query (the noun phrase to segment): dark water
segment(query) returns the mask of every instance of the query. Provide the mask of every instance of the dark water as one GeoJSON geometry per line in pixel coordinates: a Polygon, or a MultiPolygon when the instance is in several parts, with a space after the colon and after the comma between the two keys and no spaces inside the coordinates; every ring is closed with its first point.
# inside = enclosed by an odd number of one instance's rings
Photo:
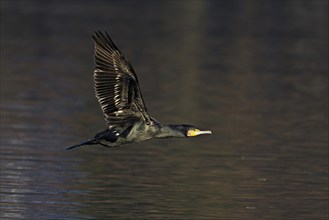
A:
{"type": "Polygon", "coordinates": [[[86,1],[1,1],[1,207],[1,219],[328,219],[328,1],[308,1],[86,1]],[[65,152],[65,148],[91,137],[98,131],[105,129],[105,123],[93,92],[93,43],[90,36],[97,30],[107,30],[137,71],[149,113],[163,123],[188,123],[212,130],[214,135],[188,139],[153,140],[118,148],[87,147],[65,152]]]}

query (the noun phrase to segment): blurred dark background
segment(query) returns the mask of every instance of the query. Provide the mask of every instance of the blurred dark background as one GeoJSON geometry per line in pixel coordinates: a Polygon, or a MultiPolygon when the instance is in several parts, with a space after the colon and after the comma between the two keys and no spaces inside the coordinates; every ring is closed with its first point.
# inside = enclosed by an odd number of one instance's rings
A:
{"type": "Polygon", "coordinates": [[[256,1],[16,1],[2,0],[1,5],[1,186],[0,219],[256,219],[328,219],[328,0],[256,1]],[[132,64],[139,77],[140,85],[150,114],[163,123],[188,123],[213,131],[213,135],[187,139],[156,140],[110,149],[94,146],[65,152],[65,148],[89,138],[106,127],[102,114],[93,92],[93,33],[99,30],[106,31],[132,64]]]}

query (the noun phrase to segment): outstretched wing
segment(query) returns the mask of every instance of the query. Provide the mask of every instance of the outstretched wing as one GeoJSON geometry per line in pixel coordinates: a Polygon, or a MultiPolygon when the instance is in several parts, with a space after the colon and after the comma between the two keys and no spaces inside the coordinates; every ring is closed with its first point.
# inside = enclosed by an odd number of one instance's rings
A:
{"type": "Polygon", "coordinates": [[[95,44],[94,57],[95,61],[94,82],[95,93],[109,127],[118,126],[122,126],[124,127],[139,120],[149,120],[149,118],[139,86],[137,76],[130,64],[110,38],[107,33],[104,34],[99,31],[93,37],[95,44]]]}

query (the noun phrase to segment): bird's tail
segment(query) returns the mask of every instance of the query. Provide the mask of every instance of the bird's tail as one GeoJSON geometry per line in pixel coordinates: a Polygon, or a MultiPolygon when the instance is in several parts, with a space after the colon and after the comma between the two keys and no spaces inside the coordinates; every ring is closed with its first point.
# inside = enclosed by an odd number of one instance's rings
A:
{"type": "Polygon", "coordinates": [[[90,139],[86,141],[76,145],[74,145],[66,149],[67,150],[71,150],[71,149],[85,145],[91,145],[98,144],[97,140],[94,138],[92,139],[90,139]]]}

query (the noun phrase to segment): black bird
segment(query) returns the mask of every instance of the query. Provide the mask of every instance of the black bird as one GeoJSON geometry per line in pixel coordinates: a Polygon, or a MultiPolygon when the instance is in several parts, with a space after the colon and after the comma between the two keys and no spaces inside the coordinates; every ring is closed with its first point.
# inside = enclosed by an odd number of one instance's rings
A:
{"type": "Polygon", "coordinates": [[[67,150],[84,145],[90,145],[99,144],[106,147],[113,147],[135,142],[139,142],[154,138],[185,137],[190,137],[205,134],[211,134],[210,130],[202,130],[190,125],[163,125],[153,118],[148,115],[138,82],[137,75],[128,61],[106,33],[104,34],[99,31],[93,37],[95,43],[94,58],[95,62],[94,79],[94,83],[95,93],[104,115],[108,126],[107,129],[97,134],[92,138],[80,144],[67,148],[67,150]]]}

